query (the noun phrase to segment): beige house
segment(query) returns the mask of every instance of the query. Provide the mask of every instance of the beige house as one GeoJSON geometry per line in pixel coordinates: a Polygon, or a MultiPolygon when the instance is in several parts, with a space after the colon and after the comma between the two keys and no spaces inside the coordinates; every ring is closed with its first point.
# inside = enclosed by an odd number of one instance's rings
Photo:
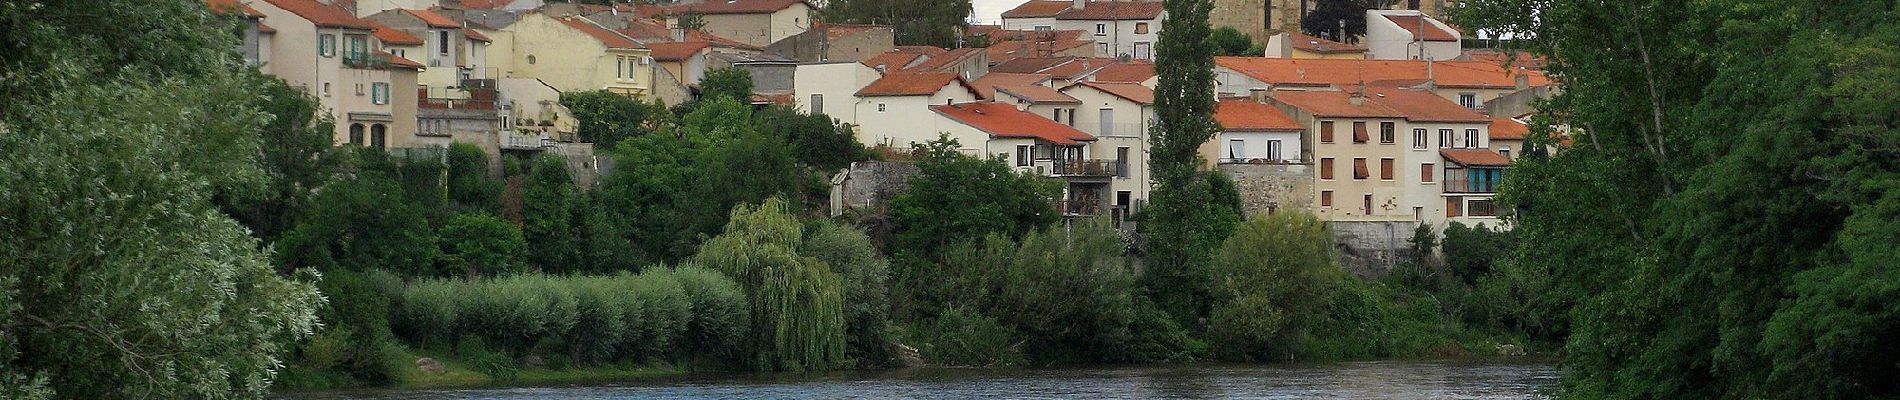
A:
{"type": "Polygon", "coordinates": [[[765,52],[804,62],[851,61],[861,61],[890,50],[894,47],[894,30],[890,26],[874,25],[842,24],[820,23],[814,29],[777,41],[766,47],[765,52]]]}
{"type": "Polygon", "coordinates": [[[822,113],[846,123],[858,124],[859,103],[855,95],[859,90],[882,78],[882,74],[868,66],[855,61],[838,61],[840,62],[800,64],[796,66],[794,75],[809,78],[793,80],[794,107],[802,112],[817,114],[822,113]],[[809,77],[825,77],[819,79],[809,77]]]}
{"type": "MultiPolygon", "coordinates": [[[[939,131],[919,122],[930,115],[932,105],[946,105],[976,101],[979,97],[975,89],[962,78],[952,73],[916,73],[898,72],[886,74],[853,93],[850,97],[839,99],[850,105],[853,109],[848,115],[856,120],[846,120],[837,114],[832,117],[858,125],[858,140],[867,145],[881,145],[897,148],[908,148],[937,138],[939,131]]],[[[962,143],[966,152],[977,154],[982,143],[962,143]]]]}
{"type": "Polygon", "coordinates": [[[1457,29],[1419,11],[1411,10],[1367,10],[1365,15],[1366,27],[1365,43],[1368,58],[1386,60],[1450,60],[1460,58],[1463,53],[1461,41],[1462,35],[1457,29]]]}
{"type": "Polygon", "coordinates": [[[657,14],[667,16],[669,26],[678,26],[680,16],[695,15],[703,19],[705,25],[699,29],[714,35],[731,39],[762,48],[784,39],[811,30],[815,7],[805,0],[710,0],[702,2],[682,4],[657,8],[657,14]]]}
{"type": "MultiPolygon", "coordinates": [[[[431,99],[466,99],[469,93],[461,88],[463,81],[474,79],[493,79],[498,71],[487,67],[486,52],[489,39],[472,29],[466,29],[462,22],[436,11],[420,9],[391,9],[365,18],[406,34],[403,39],[420,39],[421,45],[405,44],[392,52],[400,51],[427,66],[418,79],[431,99]]],[[[379,31],[379,37],[387,34],[379,31]]]]}
{"type": "Polygon", "coordinates": [[[277,76],[315,96],[324,110],[336,120],[336,143],[386,148],[411,146],[417,128],[415,91],[419,64],[383,51],[381,42],[374,35],[375,25],[353,16],[348,10],[310,0],[257,0],[244,5],[255,11],[276,33],[269,35],[268,60],[261,63],[264,72],[277,76]]]}
{"type": "Polygon", "coordinates": [[[1113,192],[1113,181],[1134,176],[1137,165],[1124,158],[1128,155],[1098,154],[1103,148],[1093,136],[1073,128],[1018,109],[1015,105],[995,102],[975,102],[929,107],[936,115],[935,129],[950,135],[979,155],[999,158],[1017,170],[1064,181],[1063,191],[1056,203],[1057,209],[1066,216],[1075,217],[1110,215],[1119,220],[1127,215],[1134,200],[1131,192],[1113,192]]]}
{"type": "Polygon", "coordinates": [[[1147,167],[1150,134],[1148,130],[1154,118],[1154,95],[1152,89],[1139,83],[1083,82],[1064,87],[1060,92],[1077,100],[1079,104],[1061,115],[1067,124],[1099,138],[1093,145],[1096,152],[1128,166],[1128,173],[1115,176],[1110,185],[1112,203],[1138,210],[1153,190],[1147,167]]]}
{"type": "Polygon", "coordinates": [[[1077,0],[1065,1],[1031,0],[1002,14],[1002,30],[1050,31],[1055,30],[1077,30],[1085,32],[1084,38],[1094,40],[1096,56],[1113,57],[1125,56],[1140,60],[1152,60],[1162,24],[1166,17],[1162,2],[1149,0],[1116,1],[1102,0],[1077,0]]]}
{"type": "Polygon", "coordinates": [[[1551,86],[1552,82],[1542,71],[1481,61],[1367,60],[1339,59],[1308,59],[1249,57],[1216,57],[1215,77],[1219,96],[1243,95],[1257,89],[1320,88],[1346,88],[1364,84],[1370,86],[1423,88],[1468,108],[1482,110],[1486,102],[1522,92],[1551,86]]]}
{"type": "Polygon", "coordinates": [[[631,96],[648,96],[653,88],[653,61],[649,49],[639,42],[580,17],[555,18],[544,14],[531,12],[522,14],[516,22],[489,35],[496,43],[489,57],[492,61],[500,57],[506,61],[492,63],[501,68],[502,76],[538,79],[562,91],[606,90],[631,96]]]}

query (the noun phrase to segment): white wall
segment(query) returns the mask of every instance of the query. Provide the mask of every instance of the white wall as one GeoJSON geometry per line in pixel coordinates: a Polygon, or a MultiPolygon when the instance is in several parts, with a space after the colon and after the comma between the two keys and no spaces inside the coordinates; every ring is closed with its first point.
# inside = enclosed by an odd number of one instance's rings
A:
{"type": "MultiPolygon", "coordinates": [[[[951,83],[930,96],[886,96],[861,98],[856,100],[855,111],[859,126],[858,135],[860,142],[868,146],[884,143],[899,148],[912,147],[911,143],[921,143],[936,139],[939,132],[932,125],[920,123],[937,117],[935,112],[929,109],[930,106],[974,101],[975,95],[962,85],[951,83]],[[878,112],[878,104],[883,104],[885,111],[878,112]]],[[[982,141],[961,143],[967,148],[975,148],[982,141]]],[[[833,101],[827,96],[827,103],[833,101]]]]}
{"type": "Polygon", "coordinates": [[[1269,141],[1279,140],[1280,144],[1280,155],[1276,160],[1291,161],[1298,161],[1301,153],[1301,136],[1299,132],[1290,131],[1284,132],[1221,132],[1217,138],[1219,149],[1218,157],[1224,160],[1229,158],[1234,153],[1233,140],[1241,140],[1241,156],[1246,159],[1264,159],[1268,158],[1269,141]]]}
{"type": "Polygon", "coordinates": [[[1147,122],[1153,118],[1153,111],[1151,107],[1142,105],[1084,85],[1075,85],[1061,91],[1081,101],[1081,105],[1075,107],[1077,113],[1075,127],[1079,130],[1098,137],[1115,136],[1146,136],[1147,122]],[[1103,132],[1100,113],[1103,108],[1112,109],[1113,132],[1103,132]]]}
{"type": "Polygon", "coordinates": [[[797,66],[795,72],[794,89],[796,108],[800,111],[811,113],[811,99],[813,94],[823,95],[825,109],[817,111],[843,122],[857,124],[858,118],[857,100],[853,95],[861,88],[881,77],[875,70],[856,62],[841,62],[822,64],[806,64],[797,66]]]}
{"type": "MultiPolygon", "coordinates": [[[[1423,53],[1421,53],[1421,45],[1407,29],[1401,27],[1381,15],[1420,15],[1417,11],[1401,10],[1390,11],[1369,9],[1366,13],[1367,33],[1363,44],[1369,49],[1367,55],[1369,59],[1399,60],[1430,59],[1439,61],[1456,59],[1462,55],[1462,44],[1457,41],[1443,42],[1423,41],[1423,53]]],[[[1425,22],[1459,37],[1458,31],[1443,22],[1427,17],[1425,22]]]]}

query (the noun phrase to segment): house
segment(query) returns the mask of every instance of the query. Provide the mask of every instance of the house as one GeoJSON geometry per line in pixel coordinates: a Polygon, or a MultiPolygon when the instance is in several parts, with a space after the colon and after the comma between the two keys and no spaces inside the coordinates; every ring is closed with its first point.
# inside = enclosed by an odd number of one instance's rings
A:
{"type": "Polygon", "coordinates": [[[1077,100],[1078,104],[1067,110],[1050,111],[1048,115],[1057,116],[1067,124],[1097,137],[1098,153],[1112,154],[1111,159],[1118,160],[1129,167],[1129,172],[1115,177],[1111,180],[1110,189],[1113,193],[1112,203],[1135,211],[1147,200],[1152,189],[1147,170],[1149,132],[1154,116],[1154,94],[1151,88],[1135,83],[1090,82],[1083,81],[1063,88],[1059,92],[1077,100]]]}
{"type": "Polygon", "coordinates": [[[237,0],[208,0],[207,5],[213,12],[236,16],[242,20],[244,24],[239,33],[240,37],[239,50],[247,65],[263,67],[263,63],[270,59],[270,43],[276,30],[263,22],[264,14],[237,0]]]}
{"type": "Polygon", "coordinates": [[[1279,109],[1264,103],[1264,99],[1241,97],[1220,99],[1217,103],[1214,118],[1223,127],[1215,138],[1202,146],[1202,155],[1211,164],[1287,164],[1309,162],[1303,146],[1303,127],[1279,109]]]}
{"type": "Polygon", "coordinates": [[[425,64],[426,68],[419,77],[420,83],[428,88],[429,98],[444,99],[464,99],[468,94],[460,89],[464,80],[494,78],[495,72],[487,67],[486,49],[490,40],[474,30],[465,28],[461,21],[432,10],[399,8],[387,10],[364,18],[387,28],[402,32],[407,35],[398,35],[393,32],[382,31],[379,35],[391,37],[405,44],[395,50],[425,64]],[[423,43],[419,46],[413,45],[411,40],[419,38],[423,43]]]}
{"type": "Polygon", "coordinates": [[[1461,36],[1458,30],[1419,11],[1411,10],[1367,10],[1365,15],[1367,56],[1372,59],[1393,60],[1436,60],[1440,61],[1457,59],[1463,55],[1461,36]]]}
{"type": "Polygon", "coordinates": [[[954,73],[965,79],[973,79],[987,74],[990,66],[985,49],[979,48],[961,48],[963,49],[947,50],[928,57],[904,69],[905,72],[939,72],[954,73]]]}
{"type": "Polygon", "coordinates": [[[1111,64],[1088,73],[1085,79],[1091,82],[1122,83],[1135,83],[1152,89],[1159,83],[1154,63],[1135,61],[1135,62],[1111,64]]]}
{"type": "Polygon", "coordinates": [[[1002,28],[1006,30],[1080,30],[1089,33],[1096,46],[1095,54],[1099,56],[1116,57],[1125,56],[1141,60],[1153,60],[1154,46],[1159,40],[1159,32],[1166,15],[1162,2],[1146,0],[1125,1],[1089,0],[1056,1],[1032,0],[1002,14],[1003,20],[1002,28]]]}
{"type": "Polygon", "coordinates": [[[564,92],[602,90],[633,96],[649,96],[653,87],[651,51],[645,45],[581,17],[555,18],[541,13],[529,12],[521,15],[517,21],[488,36],[496,38],[497,49],[489,57],[508,59],[494,64],[507,68],[500,73],[509,77],[536,78],[564,92]],[[505,48],[509,54],[498,54],[505,48]]]}
{"type": "Polygon", "coordinates": [[[804,62],[849,61],[862,61],[890,50],[894,47],[894,31],[890,26],[848,24],[818,23],[812,29],[775,42],[765,48],[766,52],[804,62]]]}
{"type": "Polygon", "coordinates": [[[1270,36],[1265,45],[1265,57],[1274,58],[1333,59],[1366,59],[1367,47],[1357,45],[1342,43],[1326,39],[1306,35],[1296,32],[1282,32],[1270,36]]]}
{"type": "Polygon", "coordinates": [[[1486,102],[1526,91],[1535,91],[1551,86],[1553,82],[1540,71],[1477,61],[1306,59],[1251,57],[1215,57],[1216,90],[1220,96],[1235,96],[1259,89],[1310,88],[1332,88],[1336,90],[1362,84],[1385,87],[1421,87],[1471,109],[1483,109],[1486,102]]]}
{"type": "Polygon", "coordinates": [[[985,48],[986,56],[992,64],[999,64],[1013,59],[1028,57],[1039,58],[1062,57],[1095,57],[1095,43],[1091,40],[1011,40],[994,42],[985,48]]]}
{"type": "Polygon", "coordinates": [[[860,89],[883,77],[878,71],[860,62],[836,61],[827,63],[814,63],[800,64],[795,67],[795,76],[816,77],[825,77],[825,79],[794,79],[794,97],[796,101],[795,108],[802,112],[814,114],[824,114],[846,123],[856,124],[858,120],[858,109],[857,98],[853,95],[860,89]]]}
{"type": "MultiPolygon", "coordinates": [[[[861,143],[899,148],[908,148],[937,138],[938,131],[932,130],[930,126],[919,123],[921,117],[928,115],[930,106],[972,102],[978,99],[977,92],[966,80],[954,73],[934,72],[919,73],[905,72],[887,73],[853,93],[851,98],[842,99],[854,108],[849,115],[856,120],[846,121],[858,125],[858,138],[861,143]]],[[[966,149],[973,149],[979,143],[965,143],[966,149]]],[[[837,114],[832,117],[842,119],[837,114]]]]}
{"type": "Polygon", "coordinates": [[[1063,191],[1057,202],[1057,210],[1066,216],[1077,217],[1112,215],[1118,220],[1127,215],[1129,205],[1133,203],[1132,192],[1111,192],[1116,179],[1125,179],[1135,173],[1135,165],[1126,159],[1108,158],[1094,153],[1100,149],[1097,138],[1079,130],[1018,109],[1015,105],[995,102],[974,102],[931,106],[930,110],[936,114],[936,130],[949,135],[963,145],[966,151],[985,157],[994,156],[1022,171],[1064,181],[1063,191]]]}
{"type": "Polygon", "coordinates": [[[816,8],[805,0],[714,0],[695,3],[684,3],[670,6],[656,7],[654,12],[667,18],[669,26],[679,26],[679,18],[687,16],[695,16],[704,22],[700,29],[708,33],[762,48],[784,39],[810,30],[813,22],[812,16],[816,8]]]}
{"type": "Polygon", "coordinates": [[[411,146],[417,128],[415,91],[420,64],[384,51],[384,44],[373,35],[376,28],[371,22],[356,17],[345,9],[311,0],[256,0],[245,4],[262,20],[268,20],[275,33],[268,35],[268,59],[261,63],[264,72],[281,78],[317,98],[323,110],[335,119],[335,143],[387,148],[411,146]]]}
{"type": "Polygon", "coordinates": [[[1514,161],[1521,156],[1523,151],[1527,150],[1525,143],[1529,134],[1529,127],[1524,123],[1512,118],[1502,117],[1493,117],[1488,129],[1489,147],[1506,158],[1514,161]]]}

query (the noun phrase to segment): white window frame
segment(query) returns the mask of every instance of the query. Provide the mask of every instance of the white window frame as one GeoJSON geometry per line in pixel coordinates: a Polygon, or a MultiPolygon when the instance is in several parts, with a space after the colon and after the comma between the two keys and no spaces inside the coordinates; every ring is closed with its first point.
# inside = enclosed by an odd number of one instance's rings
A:
{"type": "Polygon", "coordinates": [[[1413,143],[1412,148],[1415,150],[1423,150],[1429,148],[1430,143],[1429,129],[1423,128],[1413,128],[1413,143]]]}
{"type": "Polygon", "coordinates": [[[1107,23],[1096,23],[1095,36],[1107,36],[1107,23]]]}
{"type": "Polygon", "coordinates": [[[376,82],[371,84],[371,95],[373,104],[382,105],[390,104],[390,86],[388,83],[380,82],[376,82]]]}
{"type": "Polygon", "coordinates": [[[1282,144],[1282,140],[1276,139],[1271,139],[1267,141],[1267,158],[1275,160],[1284,160],[1284,153],[1282,144]]]}
{"type": "Polygon", "coordinates": [[[1465,148],[1481,148],[1481,142],[1480,131],[1477,129],[1466,129],[1464,132],[1465,148]]]}
{"type": "Polygon", "coordinates": [[[1245,148],[1246,140],[1239,138],[1228,139],[1228,158],[1231,160],[1241,160],[1247,158],[1245,148]]]}

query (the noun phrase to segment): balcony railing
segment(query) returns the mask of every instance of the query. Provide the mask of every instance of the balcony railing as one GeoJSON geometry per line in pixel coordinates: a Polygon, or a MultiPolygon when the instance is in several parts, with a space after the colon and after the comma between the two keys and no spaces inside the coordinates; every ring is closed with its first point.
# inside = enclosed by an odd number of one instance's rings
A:
{"type": "Polygon", "coordinates": [[[500,135],[500,147],[504,149],[517,150],[538,150],[551,146],[552,140],[548,135],[542,134],[523,134],[511,132],[502,132],[500,135]]]}
{"type": "Polygon", "coordinates": [[[1096,160],[1074,159],[1072,160],[1053,160],[1051,175],[1061,177],[1110,177],[1127,175],[1126,163],[1116,160],[1096,160]]]}
{"type": "Polygon", "coordinates": [[[1484,179],[1476,180],[1461,178],[1446,179],[1442,183],[1443,193],[1495,193],[1501,181],[1493,179],[1488,180],[1484,179]]]}
{"type": "Polygon", "coordinates": [[[387,61],[380,58],[371,56],[369,53],[344,53],[342,56],[342,62],[346,67],[362,69],[380,69],[388,66],[387,61]]]}
{"type": "Polygon", "coordinates": [[[1281,165],[1293,165],[1312,164],[1309,162],[1297,159],[1256,158],[1221,158],[1217,161],[1222,164],[1258,164],[1281,165]]]}
{"type": "Polygon", "coordinates": [[[1093,216],[1100,215],[1112,207],[1105,206],[1100,200],[1061,200],[1056,202],[1056,208],[1063,216],[1093,216]]]}

